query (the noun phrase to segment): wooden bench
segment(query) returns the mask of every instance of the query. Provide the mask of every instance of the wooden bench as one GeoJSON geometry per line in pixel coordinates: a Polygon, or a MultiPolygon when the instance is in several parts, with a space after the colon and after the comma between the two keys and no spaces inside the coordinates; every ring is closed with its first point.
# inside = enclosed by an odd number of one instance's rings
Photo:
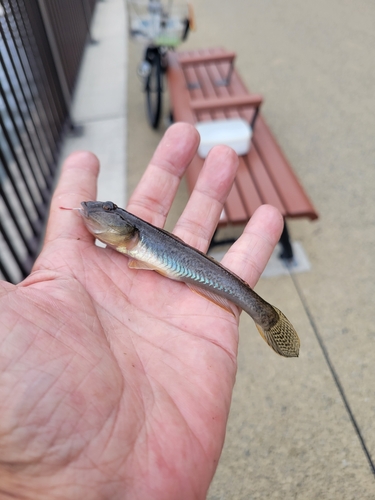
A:
{"type": "MultiPolygon", "coordinates": [[[[168,56],[167,77],[173,120],[187,122],[194,124],[200,121],[240,117],[244,118],[252,125],[253,133],[251,146],[248,153],[240,157],[240,164],[234,184],[226,202],[218,225],[218,229],[229,224],[245,224],[259,206],[266,203],[276,206],[284,217],[284,230],[280,241],[283,249],[280,257],[288,259],[294,258],[285,219],[305,217],[313,220],[318,217],[317,213],[259,111],[263,96],[249,93],[234,66],[235,53],[219,48],[187,52],[171,52],[168,56]]],[[[189,191],[193,189],[204,161],[197,154],[186,171],[186,178],[189,191]]],[[[227,240],[218,240],[216,232],[210,246],[229,242],[227,240]]]]}

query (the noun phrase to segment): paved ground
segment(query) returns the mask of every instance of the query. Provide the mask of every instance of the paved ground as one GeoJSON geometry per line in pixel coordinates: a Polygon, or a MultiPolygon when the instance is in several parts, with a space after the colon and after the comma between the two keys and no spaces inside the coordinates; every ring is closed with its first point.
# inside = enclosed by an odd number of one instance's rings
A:
{"type": "MultiPolygon", "coordinates": [[[[292,237],[302,244],[312,268],[306,273],[261,278],[256,291],[278,306],[292,319],[301,337],[301,356],[296,360],[281,359],[267,349],[248,317],[242,317],[238,374],[223,454],[208,499],[375,499],[375,318],[374,307],[375,285],[375,214],[374,203],[375,175],[375,29],[375,5],[367,0],[348,1],[330,0],[274,2],[262,0],[243,1],[194,0],[198,30],[189,37],[186,49],[220,45],[238,52],[237,66],[249,88],[266,96],[262,111],[320,214],[320,220],[313,223],[303,221],[290,223],[292,237]]],[[[98,4],[93,31],[100,43],[87,49],[85,64],[98,72],[88,76],[84,65],[76,100],[77,120],[88,125],[86,138],[68,144],[65,151],[85,146],[98,153],[103,165],[101,189],[119,203],[125,191],[125,180],[130,193],[140,177],[163,133],[150,130],[145,119],[144,100],[135,71],[142,52],[139,47],[130,42],[126,61],[126,33],[122,0],[107,0],[98,4]],[[125,62],[128,76],[127,107],[125,99],[125,62]],[[125,146],[128,173],[125,178],[125,146]],[[98,84],[104,93],[95,94],[98,84]],[[82,98],[89,102],[82,109],[82,98]],[[123,134],[128,121],[127,139],[123,134]],[[97,131],[90,137],[90,128],[97,131]]],[[[171,228],[188,196],[183,185],[168,223],[171,228]]]]}

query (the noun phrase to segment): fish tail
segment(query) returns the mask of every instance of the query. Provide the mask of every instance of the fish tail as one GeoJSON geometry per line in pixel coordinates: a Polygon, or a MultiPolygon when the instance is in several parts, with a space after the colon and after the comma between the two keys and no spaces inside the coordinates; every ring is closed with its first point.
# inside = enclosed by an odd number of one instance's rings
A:
{"type": "Polygon", "coordinates": [[[278,354],[285,357],[299,357],[300,340],[293,326],[283,313],[275,307],[272,306],[278,315],[278,320],[271,328],[266,329],[255,323],[260,334],[270,347],[278,354]]]}

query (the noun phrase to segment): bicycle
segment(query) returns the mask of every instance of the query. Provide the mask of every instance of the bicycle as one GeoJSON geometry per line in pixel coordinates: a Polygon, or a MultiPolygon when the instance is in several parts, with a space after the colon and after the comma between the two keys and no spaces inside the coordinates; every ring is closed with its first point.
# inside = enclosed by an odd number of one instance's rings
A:
{"type": "Polygon", "coordinates": [[[174,49],[187,38],[189,30],[193,28],[193,15],[190,4],[177,5],[173,4],[173,0],[164,1],[160,0],[128,0],[130,27],[130,36],[137,41],[146,42],[146,46],[143,59],[138,68],[137,73],[142,79],[146,96],[147,117],[150,125],[154,129],[158,128],[162,109],[163,77],[167,67],[167,52],[174,49]]]}

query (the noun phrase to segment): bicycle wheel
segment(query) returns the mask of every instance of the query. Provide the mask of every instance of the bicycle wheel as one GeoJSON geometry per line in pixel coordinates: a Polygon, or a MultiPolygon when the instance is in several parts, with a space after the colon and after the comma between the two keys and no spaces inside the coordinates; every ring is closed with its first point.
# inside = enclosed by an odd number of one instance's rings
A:
{"type": "Polygon", "coordinates": [[[145,89],[146,93],[147,112],[148,120],[152,128],[156,129],[158,127],[160,119],[162,104],[162,72],[161,55],[158,49],[156,48],[152,50],[148,50],[147,59],[151,66],[146,81],[145,89]]]}

